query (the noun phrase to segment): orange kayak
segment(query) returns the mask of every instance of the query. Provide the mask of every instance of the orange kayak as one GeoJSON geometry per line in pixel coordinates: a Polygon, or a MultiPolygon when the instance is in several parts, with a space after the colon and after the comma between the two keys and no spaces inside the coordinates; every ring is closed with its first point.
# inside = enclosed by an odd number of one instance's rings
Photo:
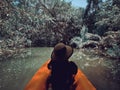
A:
{"type": "MultiPolygon", "coordinates": [[[[45,64],[42,65],[32,78],[28,83],[25,88],[24,90],[46,90],[46,83],[47,79],[49,76],[51,71],[47,68],[47,64],[49,63],[49,59],[45,64]]],[[[76,75],[75,76],[75,80],[74,84],[76,85],[76,90],[96,90],[96,89],[92,84],[83,73],[79,68],[78,71],[76,75]]]]}

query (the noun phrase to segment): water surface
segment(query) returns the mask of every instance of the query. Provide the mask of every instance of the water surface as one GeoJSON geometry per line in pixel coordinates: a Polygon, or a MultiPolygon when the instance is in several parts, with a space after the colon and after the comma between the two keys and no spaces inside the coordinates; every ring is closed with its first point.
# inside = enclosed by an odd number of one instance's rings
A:
{"type": "MultiPolygon", "coordinates": [[[[40,67],[43,63],[49,59],[53,48],[49,48],[43,47],[45,48],[30,48],[26,50],[29,50],[28,57],[24,57],[24,54],[22,58],[16,59],[4,60],[0,61],[0,90],[23,90],[25,86],[35,73],[40,67]]],[[[117,60],[113,60],[107,59],[103,57],[99,57],[90,53],[84,53],[80,50],[74,50],[74,53],[70,59],[71,60],[75,62],[78,66],[84,73],[87,77],[97,89],[98,90],[120,90],[120,77],[119,73],[120,69],[120,65],[117,60]]]]}

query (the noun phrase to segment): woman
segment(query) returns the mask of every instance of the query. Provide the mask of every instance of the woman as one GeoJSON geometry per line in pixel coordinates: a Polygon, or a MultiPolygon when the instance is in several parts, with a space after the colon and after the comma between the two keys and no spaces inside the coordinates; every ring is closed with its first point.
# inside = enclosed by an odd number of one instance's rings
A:
{"type": "Polygon", "coordinates": [[[72,47],[69,46],[62,43],[58,43],[54,48],[54,49],[51,55],[51,60],[48,65],[48,69],[52,70],[51,71],[51,74],[48,79],[47,82],[47,89],[50,90],[48,89],[52,88],[52,90],[75,90],[75,86],[73,85],[74,79],[75,74],[76,76],[77,70],[78,69],[76,64],[73,62],[68,60],[73,53],[73,51],[72,47]]]}
{"type": "Polygon", "coordinates": [[[76,64],[74,62],[70,61],[69,60],[69,59],[73,53],[73,49],[69,46],[66,45],[62,43],[58,43],[54,48],[54,49],[51,55],[51,59],[44,63],[38,70],[32,78],[27,84],[28,85],[26,85],[24,90],[96,90],[96,89],[92,84],[87,78],[81,70],[77,68],[76,64]]]}

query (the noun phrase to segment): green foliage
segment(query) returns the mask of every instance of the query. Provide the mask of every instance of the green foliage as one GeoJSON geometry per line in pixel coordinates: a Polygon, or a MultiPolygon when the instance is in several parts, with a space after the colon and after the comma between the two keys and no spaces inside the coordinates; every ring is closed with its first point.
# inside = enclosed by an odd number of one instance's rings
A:
{"type": "MultiPolygon", "coordinates": [[[[120,24],[119,26],[120,20],[120,8],[118,3],[116,3],[116,0],[105,0],[107,1],[103,2],[100,0],[88,0],[88,4],[85,10],[82,8],[76,8],[71,6],[71,2],[65,2],[65,0],[1,0],[0,3],[0,43],[2,43],[0,46],[0,54],[2,49],[3,50],[12,49],[10,50],[21,48],[33,46],[52,46],[58,42],[63,41],[63,42],[68,44],[72,38],[77,37],[75,36],[80,37],[82,31],[81,31],[83,26],[87,27],[88,28],[88,32],[102,36],[107,32],[110,31],[119,31],[120,29],[120,24]]],[[[81,37],[84,38],[84,33],[81,37]]]]}
{"type": "Polygon", "coordinates": [[[99,13],[96,14],[96,18],[95,27],[96,27],[94,31],[96,33],[100,35],[103,35],[105,32],[110,31],[116,31],[120,30],[120,24],[119,26],[120,20],[120,8],[115,5],[111,5],[113,4],[109,1],[105,1],[107,2],[103,3],[101,8],[99,9],[101,10],[96,11],[99,13]]]}
{"type": "Polygon", "coordinates": [[[120,0],[106,0],[105,2],[101,2],[101,0],[87,0],[88,4],[85,10],[83,20],[83,24],[85,24],[88,29],[88,33],[89,32],[93,34],[97,34],[101,36],[101,38],[102,38],[100,42],[98,42],[98,48],[99,48],[101,49],[97,51],[99,51],[106,56],[114,58],[120,58],[119,51],[120,46],[119,42],[120,38],[119,36],[120,36],[119,30],[120,32],[120,5],[118,5],[120,0]],[[99,46],[100,44],[100,48],[99,46]],[[102,49],[101,47],[102,45],[102,49]]]}
{"type": "Polygon", "coordinates": [[[49,46],[53,45],[58,42],[62,40],[63,41],[66,43],[69,42],[70,38],[75,37],[73,36],[78,35],[81,27],[82,19],[82,15],[83,9],[79,8],[80,9],[77,9],[71,6],[71,2],[66,2],[63,0],[62,1],[58,0],[51,0],[53,1],[47,0],[2,0],[1,2],[0,0],[1,5],[0,6],[0,16],[1,14],[0,21],[0,27],[1,25],[0,34],[0,38],[1,40],[6,42],[10,39],[12,44],[5,46],[9,46],[12,48],[22,48],[24,47],[33,45],[34,46],[49,46]],[[28,42],[31,41],[31,44],[28,42]],[[67,37],[68,39],[65,38],[67,37]],[[57,35],[57,39],[56,37],[57,35]],[[51,40],[51,44],[50,42],[51,40]],[[43,41],[43,45],[42,43],[43,41]]]}
{"type": "Polygon", "coordinates": [[[120,8],[118,4],[119,4],[119,0],[107,0],[104,2],[103,2],[100,0],[88,0],[88,4],[85,11],[83,19],[84,19],[84,22],[88,28],[88,32],[93,33],[95,33],[101,35],[101,36],[104,35],[105,32],[110,31],[116,31],[120,30],[120,24],[119,26],[120,20],[120,8]]]}

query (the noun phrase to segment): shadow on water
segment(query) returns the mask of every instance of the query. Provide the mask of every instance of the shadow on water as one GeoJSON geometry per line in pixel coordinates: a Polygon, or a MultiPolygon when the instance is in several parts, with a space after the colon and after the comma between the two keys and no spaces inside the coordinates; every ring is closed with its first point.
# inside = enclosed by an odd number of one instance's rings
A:
{"type": "MultiPolygon", "coordinates": [[[[17,59],[8,60],[4,61],[0,61],[0,90],[23,90],[23,89],[28,81],[31,79],[34,74],[44,62],[50,58],[50,54],[51,54],[53,48],[33,48],[29,49],[30,53],[26,53],[29,54],[29,57],[17,59]]],[[[83,51],[75,50],[73,56],[69,59],[72,60],[73,60],[84,73],[97,89],[98,90],[120,90],[120,75],[118,75],[120,70],[120,64],[116,62],[118,61],[116,60],[111,60],[101,57],[95,56],[97,55],[93,55],[90,53],[86,53],[88,54],[81,52],[83,51]]]]}

